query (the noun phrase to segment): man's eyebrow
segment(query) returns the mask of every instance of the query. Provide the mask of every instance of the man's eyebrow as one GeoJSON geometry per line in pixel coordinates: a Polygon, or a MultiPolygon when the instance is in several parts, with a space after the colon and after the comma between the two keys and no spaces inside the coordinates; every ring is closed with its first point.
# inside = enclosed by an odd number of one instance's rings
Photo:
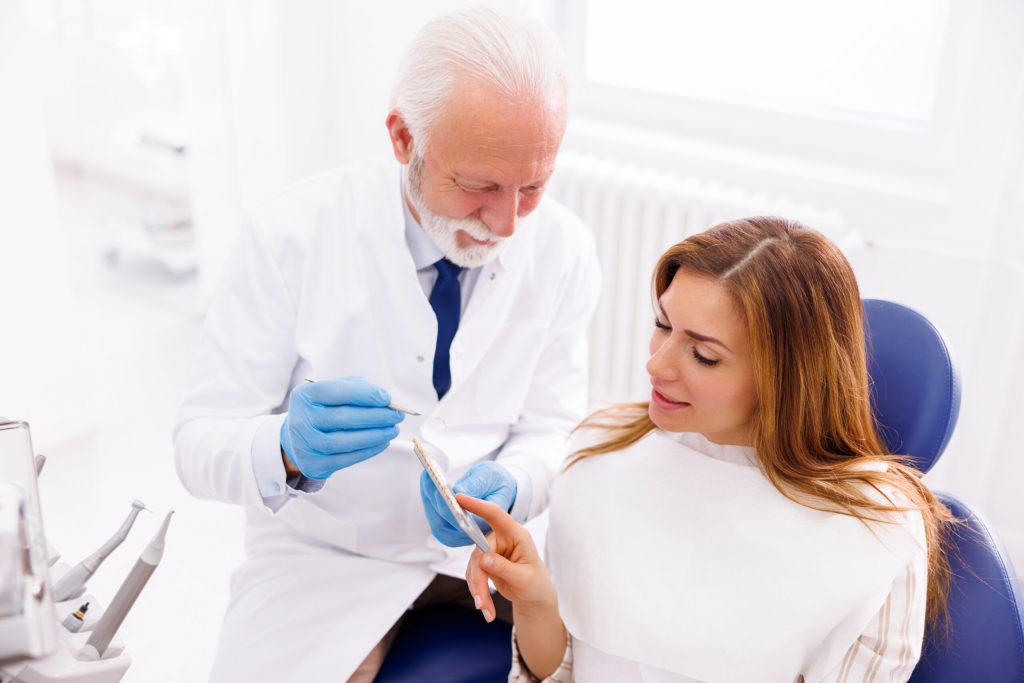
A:
{"type": "MultiPolygon", "coordinates": [[[[732,353],[731,349],[723,342],[713,337],[696,332],[688,329],[684,329],[683,332],[688,336],[698,341],[716,344],[720,346],[731,353],[732,353]]],[[[660,300],[658,300],[658,307],[662,315],[665,319],[669,319],[660,300]]]]}
{"type": "MultiPolygon", "coordinates": [[[[455,178],[460,182],[490,187],[504,187],[501,183],[481,177],[460,173],[455,173],[455,178]]],[[[549,181],[553,174],[553,172],[537,180],[523,185],[523,187],[539,186],[543,186],[549,181]]]]}
{"type": "Polygon", "coordinates": [[[459,181],[477,185],[495,186],[500,185],[493,181],[482,178],[464,174],[456,173],[455,176],[459,181]]]}

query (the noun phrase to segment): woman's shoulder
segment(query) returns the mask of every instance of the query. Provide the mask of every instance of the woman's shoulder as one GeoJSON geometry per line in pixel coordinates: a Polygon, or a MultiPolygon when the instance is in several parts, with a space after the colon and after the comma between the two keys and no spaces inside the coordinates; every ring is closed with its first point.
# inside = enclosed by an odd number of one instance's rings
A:
{"type": "MultiPolygon", "coordinates": [[[[875,510],[863,512],[862,520],[870,532],[876,536],[886,545],[893,544],[926,550],[927,542],[923,515],[919,508],[897,484],[891,481],[877,480],[866,478],[859,483],[858,487],[868,500],[877,506],[875,510]]],[[[892,471],[890,464],[882,459],[866,461],[857,465],[855,470],[866,474],[873,473],[885,474],[892,471]]],[[[904,554],[917,555],[904,549],[904,554]]]]}

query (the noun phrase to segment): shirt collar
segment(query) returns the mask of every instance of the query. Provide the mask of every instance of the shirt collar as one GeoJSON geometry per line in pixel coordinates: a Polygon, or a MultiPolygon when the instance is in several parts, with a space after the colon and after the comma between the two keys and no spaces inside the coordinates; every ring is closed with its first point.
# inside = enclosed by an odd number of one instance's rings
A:
{"type": "Polygon", "coordinates": [[[409,208],[404,192],[401,191],[401,201],[404,215],[405,231],[405,239],[417,271],[431,266],[444,257],[443,252],[425,232],[413,216],[409,208]]]}

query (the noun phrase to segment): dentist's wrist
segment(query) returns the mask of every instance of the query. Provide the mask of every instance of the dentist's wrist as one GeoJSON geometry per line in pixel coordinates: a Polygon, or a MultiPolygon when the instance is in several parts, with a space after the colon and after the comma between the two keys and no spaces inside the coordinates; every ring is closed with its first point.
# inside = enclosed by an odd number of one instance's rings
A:
{"type": "Polygon", "coordinates": [[[287,475],[301,475],[301,472],[290,459],[282,446],[280,449],[282,459],[285,469],[287,475]]]}

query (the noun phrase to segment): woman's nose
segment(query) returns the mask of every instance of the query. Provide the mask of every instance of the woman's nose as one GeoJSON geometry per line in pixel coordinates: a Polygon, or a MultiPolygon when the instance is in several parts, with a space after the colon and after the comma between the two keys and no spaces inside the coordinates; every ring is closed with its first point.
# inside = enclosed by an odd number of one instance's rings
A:
{"type": "Polygon", "coordinates": [[[677,379],[679,375],[678,370],[669,352],[669,345],[666,341],[656,345],[652,344],[651,351],[651,355],[646,365],[647,371],[652,378],[656,378],[665,381],[673,381],[677,379]]]}

